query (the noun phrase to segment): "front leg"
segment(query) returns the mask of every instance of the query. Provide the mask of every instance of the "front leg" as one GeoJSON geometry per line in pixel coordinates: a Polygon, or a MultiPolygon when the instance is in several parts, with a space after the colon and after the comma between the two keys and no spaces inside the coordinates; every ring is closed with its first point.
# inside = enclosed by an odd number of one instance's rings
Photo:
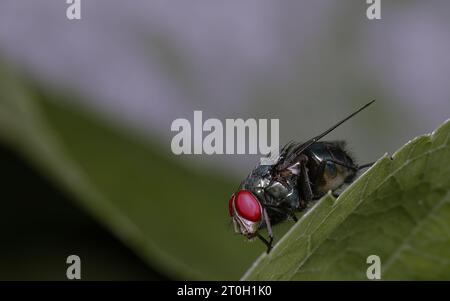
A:
{"type": "MultiPolygon", "coordinates": [[[[268,231],[269,239],[268,243],[266,244],[268,248],[267,250],[267,254],[269,253],[272,248],[273,237],[273,233],[271,223],[266,209],[264,207],[263,209],[263,213],[266,225],[268,231]]],[[[261,237],[260,238],[261,240],[261,237]]]]}
{"type": "Polygon", "coordinates": [[[268,241],[259,233],[256,234],[259,239],[266,245],[267,249],[267,253],[268,255],[272,248],[272,240],[268,241]]]}

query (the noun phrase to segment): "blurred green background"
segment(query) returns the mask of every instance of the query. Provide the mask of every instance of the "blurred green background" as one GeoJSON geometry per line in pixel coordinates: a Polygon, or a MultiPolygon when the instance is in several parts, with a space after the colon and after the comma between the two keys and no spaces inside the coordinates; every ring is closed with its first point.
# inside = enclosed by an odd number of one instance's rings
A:
{"type": "MultiPolygon", "coordinates": [[[[262,244],[252,243],[233,233],[227,211],[227,200],[260,157],[252,155],[175,156],[170,149],[172,120],[179,118],[193,119],[193,110],[202,110],[204,118],[280,118],[280,142],[306,139],[320,132],[359,106],[376,97],[375,105],[331,134],[328,139],[345,139],[359,162],[374,161],[386,152],[390,153],[415,136],[431,131],[450,115],[450,58],[450,4],[445,1],[382,1],[382,20],[368,21],[365,1],[126,1],[82,1],[82,20],[67,21],[65,1],[4,0],[0,4],[0,162],[2,178],[0,244],[0,280],[65,280],[67,255],[80,255],[82,263],[82,279],[104,280],[175,279],[239,279],[264,248],[262,244]]],[[[276,228],[278,237],[291,226],[287,223],[276,228]]]]}

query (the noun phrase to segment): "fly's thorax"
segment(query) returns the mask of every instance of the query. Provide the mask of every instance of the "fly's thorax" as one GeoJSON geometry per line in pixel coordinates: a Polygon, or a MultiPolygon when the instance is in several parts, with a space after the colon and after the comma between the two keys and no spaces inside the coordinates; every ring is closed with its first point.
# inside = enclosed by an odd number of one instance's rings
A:
{"type": "Polygon", "coordinates": [[[264,192],[266,187],[270,184],[271,180],[270,170],[269,166],[264,165],[260,165],[255,168],[245,180],[241,183],[240,189],[245,189],[250,191],[257,196],[260,201],[264,203],[264,192]]]}
{"type": "Polygon", "coordinates": [[[286,200],[293,197],[293,198],[298,197],[298,194],[296,190],[296,186],[295,184],[290,182],[290,181],[283,182],[279,181],[272,181],[266,188],[266,193],[270,195],[275,201],[274,204],[278,205],[283,202],[286,202],[286,200]]]}
{"type": "Polygon", "coordinates": [[[273,178],[270,172],[270,167],[264,166],[257,166],[241,185],[241,189],[245,189],[251,191],[259,200],[263,205],[274,206],[278,206],[282,203],[284,207],[296,208],[298,207],[299,199],[299,195],[295,178],[292,174],[288,177],[282,179],[276,180],[273,178]]]}

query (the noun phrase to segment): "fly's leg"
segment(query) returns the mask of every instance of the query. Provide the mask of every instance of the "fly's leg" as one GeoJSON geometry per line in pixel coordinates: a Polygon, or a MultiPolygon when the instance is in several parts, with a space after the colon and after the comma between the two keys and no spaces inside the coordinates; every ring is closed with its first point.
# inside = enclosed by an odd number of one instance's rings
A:
{"type": "MultiPolygon", "coordinates": [[[[319,175],[323,175],[323,174],[325,170],[326,165],[326,161],[321,161],[318,166],[317,169],[316,174],[319,175]]],[[[320,186],[322,179],[320,176],[316,176],[314,184],[316,187],[320,186]]]]}
{"type": "Polygon", "coordinates": [[[298,220],[298,219],[294,213],[290,213],[292,214],[290,215],[294,222],[295,224],[298,220]]]}
{"type": "Polygon", "coordinates": [[[294,222],[297,222],[298,220],[295,214],[294,210],[290,209],[280,209],[274,206],[267,205],[265,206],[271,209],[269,210],[275,211],[284,215],[286,215],[292,218],[294,222]]]}
{"type": "Polygon", "coordinates": [[[356,171],[372,166],[375,162],[373,162],[361,165],[350,165],[345,163],[338,160],[332,159],[328,159],[325,161],[330,162],[331,162],[345,167],[356,171]]]}
{"type": "Polygon", "coordinates": [[[358,170],[359,170],[370,167],[376,162],[371,162],[366,164],[360,165],[358,166],[358,170]]]}
{"type": "Polygon", "coordinates": [[[259,233],[256,234],[259,239],[266,245],[267,249],[267,254],[269,254],[269,253],[272,248],[272,243],[268,241],[259,233]]]}
{"type": "Polygon", "coordinates": [[[267,229],[268,230],[269,240],[266,245],[267,245],[268,249],[267,250],[267,254],[269,253],[272,248],[273,237],[273,233],[271,223],[269,217],[265,208],[263,208],[263,213],[267,229]]]}
{"type": "MultiPolygon", "coordinates": [[[[273,233],[271,224],[266,208],[263,207],[263,216],[268,232],[269,240],[268,240],[262,236],[258,231],[256,234],[256,236],[266,245],[267,249],[267,253],[268,255],[273,246],[272,245],[274,237],[273,238],[273,233]]],[[[278,211],[278,209],[274,208],[275,209],[278,211]]],[[[280,212],[282,212],[281,209],[280,212]]]]}
{"type": "Polygon", "coordinates": [[[311,186],[311,182],[310,182],[308,173],[305,164],[303,163],[304,164],[300,164],[301,173],[300,186],[302,200],[301,198],[300,203],[300,209],[305,209],[308,203],[313,200],[313,194],[311,186]]]}

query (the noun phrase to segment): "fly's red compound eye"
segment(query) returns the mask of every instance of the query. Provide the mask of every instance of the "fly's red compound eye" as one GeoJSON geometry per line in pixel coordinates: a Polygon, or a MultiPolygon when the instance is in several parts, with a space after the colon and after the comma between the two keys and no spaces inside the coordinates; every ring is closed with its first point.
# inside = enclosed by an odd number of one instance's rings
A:
{"type": "Polygon", "coordinates": [[[231,218],[234,214],[234,212],[233,203],[235,198],[235,194],[234,194],[230,197],[229,202],[229,211],[231,218]]]}
{"type": "Polygon", "coordinates": [[[261,206],[258,200],[250,191],[246,190],[240,190],[235,196],[232,202],[229,202],[232,204],[234,200],[234,205],[239,215],[240,216],[245,219],[253,222],[257,222],[261,220],[262,211],[261,206]]]}

